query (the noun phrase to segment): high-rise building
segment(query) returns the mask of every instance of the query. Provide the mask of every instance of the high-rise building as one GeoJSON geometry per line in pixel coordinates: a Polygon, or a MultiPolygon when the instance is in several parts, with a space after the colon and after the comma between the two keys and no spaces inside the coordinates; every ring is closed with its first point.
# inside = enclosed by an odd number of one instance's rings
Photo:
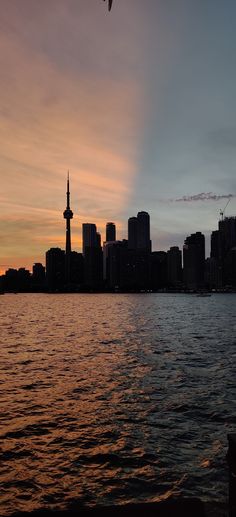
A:
{"type": "Polygon", "coordinates": [[[156,251],[151,253],[151,280],[150,284],[152,289],[154,290],[165,289],[167,286],[167,253],[164,251],[156,251]]]}
{"type": "Polygon", "coordinates": [[[142,212],[138,212],[137,217],[133,217],[129,218],[128,223],[128,248],[132,250],[140,250],[148,252],[151,252],[150,228],[150,217],[148,213],[144,211],[140,211],[142,212]]]}
{"type": "Polygon", "coordinates": [[[64,289],[65,283],[65,274],[66,270],[65,265],[65,251],[58,248],[50,248],[46,253],[46,284],[49,291],[59,291],[64,289]]]}
{"type": "Polygon", "coordinates": [[[137,213],[137,249],[143,250],[151,252],[150,228],[150,217],[148,213],[144,211],[142,211],[137,213]]]}
{"type": "Polygon", "coordinates": [[[101,235],[98,231],[96,234],[96,247],[101,247],[101,235]]]}
{"type": "Polygon", "coordinates": [[[112,246],[116,245],[117,241],[107,241],[103,243],[103,280],[105,281],[106,285],[108,285],[109,273],[110,267],[110,263],[109,250],[112,246]]]}
{"type": "Polygon", "coordinates": [[[183,262],[184,284],[187,289],[198,289],[204,287],[205,257],[205,236],[201,232],[197,232],[194,234],[192,234],[186,238],[184,243],[183,250],[183,262]]]}
{"type": "Polygon", "coordinates": [[[76,290],[80,289],[84,282],[84,258],[82,253],[78,253],[78,252],[73,251],[71,252],[70,263],[70,280],[71,288],[72,290],[76,290]]]}
{"type": "Polygon", "coordinates": [[[106,242],[115,241],[116,239],[116,228],[114,223],[112,222],[108,222],[106,225],[106,242]]]}
{"type": "Polygon", "coordinates": [[[83,243],[83,255],[85,255],[85,251],[87,247],[92,248],[97,247],[98,243],[97,230],[96,225],[92,223],[83,223],[82,227],[83,243]]]}
{"type": "Polygon", "coordinates": [[[101,237],[97,230],[96,225],[92,223],[83,223],[83,244],[84,266],[84,272],[85,288],[93,290],[100,290],[102,287],[102,268],[103,270],[102,258],[101,237]]]}
{"type": "Polygon", "coordinates": [[[32,272],[32,277],[31,281],[33,289],[36,290],[43,290],[45,287],[45,267],[40,263],[36,263],[33,265],[32,272]]]}
{"type": "Polygon", "coordinates": [[[207,286],[211,289],[215,289],[222,286],[222,267],[220,261],[220,234],[219,230],[216,230],[211,233],[211,237],[210,258],[206,262],[206,280],[207,286]]]}
{"type": "Polygon", "coordinates": [[[234,277],[233,268],[234,270],[234,262],[232,257],[235,257],[235,253],[232,253],[232,251],[236,246],[236,217],[226,217],[219,221],[219,265],[221,281],[221,286],[231,285],[233,283],[229,280],[234,277]]]}
{"type": "Polygon", "coordinates": [[[225,218],[219,221],[220,246],[220,255],[224,255],[229,251],[235,246],[236,246],[236,217],[225,217],[225,218]]]}
{"type": "Polygon", "coordinates": [[[138,249],[137,248],[137,217],[130,217],[128,220],[128,248],[132,250],[138,249]]]}
{"type": "Polygon", "coordinates": [[[122,261],[124,254],[127,250],[127,241],[109,241],[104,243],[103,250],[103,279],[104,277],[106,287],[110,289],[122,289],[123,287],[124,279],[122,275],[122,269],[123,261],[122,261]]]}
{"type": "Polygon", "coordinates": [[[181,250],[176,246],[172,246],[169,251],[168,249],[167,256],[167,278],[168,286],[172,287],[176,287],[180,286],[182,279],[182,255],[181,250]]]}
{"type": "Polygon", "coordinates": [[[215,259],[219,259],[220,246],[219,242],[219,238],[220,234],[219,235],[219,230],[216,230],[211,233],[211,242],[210,257],[215,259]]]}

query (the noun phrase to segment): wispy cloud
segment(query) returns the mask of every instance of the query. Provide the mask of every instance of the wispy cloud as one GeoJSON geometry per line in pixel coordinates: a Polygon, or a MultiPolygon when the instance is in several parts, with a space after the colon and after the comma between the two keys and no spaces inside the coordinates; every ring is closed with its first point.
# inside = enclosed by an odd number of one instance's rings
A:
{"type": "Polygon", "coordinates": [[[185,195],[180,198],[175,199],[171,199],[170,201],[179,202],[186,202],[205,201],[218,201],[222,199],[228,199],[235,198],[236,194],[215,194],[211,192],[204,192],[194,195],[185,195]]]}

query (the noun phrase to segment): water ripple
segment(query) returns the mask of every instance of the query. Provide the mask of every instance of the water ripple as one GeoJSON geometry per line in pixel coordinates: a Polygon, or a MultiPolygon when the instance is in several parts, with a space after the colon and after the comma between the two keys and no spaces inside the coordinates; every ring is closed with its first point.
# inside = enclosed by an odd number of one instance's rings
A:
{"type": "Polygon", "coordinates": [[[172,495],[197,496],[205,500],[226,498],[227,485],[226,450],[226,436],[235,426],[234,402],[235,398],[234,365],[236,336],[235,295],[215,295],[202,302],[200,298],[183,295],[156,294],[144,295],[19,295],[15,297],[7,294],[0,299],[1,319],[1,350],[0,373],[1,414],[0,418],[2,445],[0,456],[1,464],[2,515],[9,515],[17,510],[29,511],[38,508],[52,507],[61,509],[83,503],[87,505],[162,500],[172,495]]]}

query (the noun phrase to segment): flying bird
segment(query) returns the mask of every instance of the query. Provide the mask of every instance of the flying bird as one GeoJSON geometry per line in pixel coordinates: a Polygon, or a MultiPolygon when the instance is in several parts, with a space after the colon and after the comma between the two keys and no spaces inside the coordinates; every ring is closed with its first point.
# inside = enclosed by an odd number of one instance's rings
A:
{"type": "MultiPolygon", "coordinates": [[[[113,0],[108,0],[108,9],[110,12],[111,9],[113,0]]],[[[107,0],[103,0],[105,1],[107,0]]]]}

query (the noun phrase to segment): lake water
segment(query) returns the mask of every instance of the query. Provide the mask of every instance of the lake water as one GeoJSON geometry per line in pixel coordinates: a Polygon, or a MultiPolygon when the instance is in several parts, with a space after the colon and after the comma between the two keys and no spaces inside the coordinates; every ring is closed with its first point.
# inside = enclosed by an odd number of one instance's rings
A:
{"type": "Polygon", "coordinates": [[[86,294],[58,295],[36,294],[6,294],[0,297],[0,347],[1,441],[1,515],[9,515],[16,510],[30,510],[43,507],[64,508],[74,504],[121,504],[126,502],[159,501],[171,496],[196,496],[206,500],[226,501],[228,484],[226,456],[227,448],[227,433],[235,429],[236,294],[216,294],[205,298],[182,294],[86,294]]]}

